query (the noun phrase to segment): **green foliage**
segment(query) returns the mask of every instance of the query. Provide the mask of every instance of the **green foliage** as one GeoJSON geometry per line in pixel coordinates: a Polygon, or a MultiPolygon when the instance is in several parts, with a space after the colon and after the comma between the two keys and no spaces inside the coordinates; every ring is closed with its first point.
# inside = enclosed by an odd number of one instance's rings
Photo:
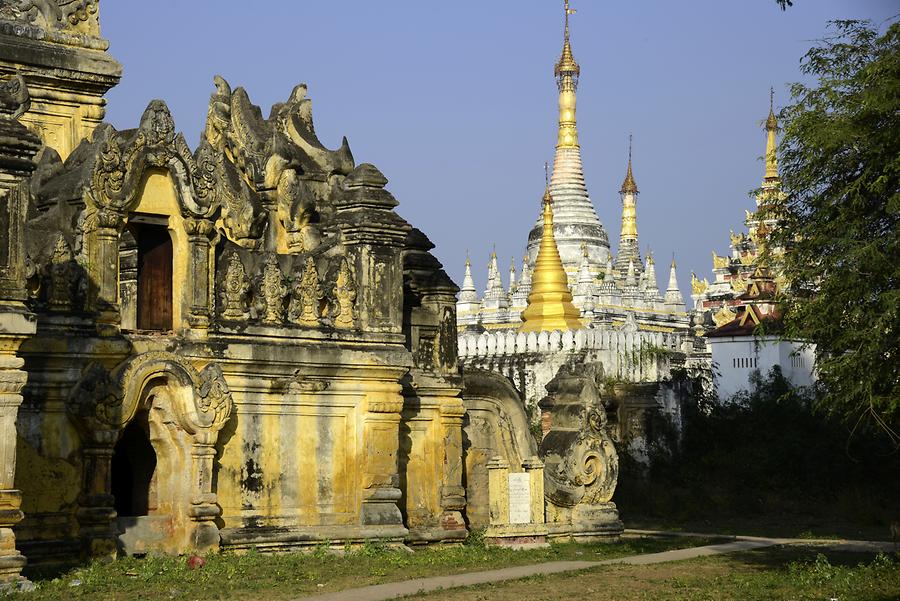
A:
{"type": "Polygon", "coordinates": [[[892,445],[881,429],[862,426],[851,433],[851,426],[816,409],[818,402],[812,391],[794,390],[776,366],[766,377],[755,375],[753,389],[722,403],[712,396],[700,397],[695,404],[683,408],[684,423],[680,443],[674,435],[649,449],[649,466],[636,463],[623,453],[616,500],[626,522],[636,519],[661,519],[669,523],[708,522],[721,529],[726,523],[758,524],[761,518],[775,523],[777,532],[797,537],[806,529],[833,536],[839,526],[862,526],[884,538],[900,500],[900,453],[892,453],[892,445]]]}
{"type": "Polygon", "coordinates": [[[816,343],[818,371],[826,393],[823,397],[826,408],[853,421],[865,415],[896,431],[900,422],[900,92],[900,23],[894,21],[883,34],[867,21],[832,21],[831,35],[807,52],[800,69],[815,82],[810,84],[797,83],[792,86],[793,104],[782,110],[783,137],[780,150],[780,164],[786,199],[773,209],[784,224],[771,233],[769,247],[789,249],[780,261],[791,286],[790,296],[784,299],[786,336],[816,343]]]}

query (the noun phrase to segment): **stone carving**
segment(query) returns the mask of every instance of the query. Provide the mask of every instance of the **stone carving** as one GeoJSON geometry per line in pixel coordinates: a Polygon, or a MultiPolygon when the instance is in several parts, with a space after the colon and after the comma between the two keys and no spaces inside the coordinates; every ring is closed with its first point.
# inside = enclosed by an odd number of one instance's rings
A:
{"type": "Polygon", "coordinates": [[[262,321],[267,324],[281,324],[284,319],[284,300],[289,291],[284,282],[284,276],[280,268],[275,253],[270,253],[267,258],[260,284],[260,297],[264,307],[262,321]]]}
{"type": "Polygon", "coordinates": [[[351,270],[347,258],[342,258],[336,282],[334,289],[334,297],[336,301],[337,307],[334,317],[334,323],[337,328],[353,328],[356,318],[356,311],[357,287],[354,276],[351,270]]]}
{"type": "Polygon", "coordinates": [[[63,235],[59,234],[50,260],[49,271],[50,284],[48,294],[48,304],[51,309],[64,311],[71,309],[73,296],[76,288],[78,275],[70,246],[63,235]]]}
{"type": "Polygon", "coordinates": [[[209,217],[216,207],[217,194],[220,186],[213,182],[222,180],[222,173],[217,169],[213,153],[200,147],[197,154],[200,164],[191,153],[182,134],[176,134],[173,118],[166,104],[160,100],[152,100],[144,111],[138,129],[134,134],[117,132],[109,126],[98,129],[94,139],[99,139],[99,152],[92,171],[89,195],[97,207],[127,211],[137,203],[142,181],[147,168],[162,168],[169,172],[180,192],[180,199],[186,216],[209,217]]]}
{"type": "Polygon", "coordinates": [[[200,372],[196,387],[195,402],[200,424],[204,427],[217,431],[223,426],[230,416],[233,404],[230,392],[219,364],[210,363],[200,372]]]}
{"type": "Polygon", "coordinates": [[[308,257],[306,261],[302,276],[294,284],[288,319],[303,326],[317,326],[321,315],[321,304],[324,297],[324,292],[319,280],[315,262],[312,257],[308,257]]]}
{"type": "Polygon", "coordinates": [[[310,222],[316,217],[315,200],[313,193],[298,176],[295,170],[289,169],[282,172],[278,182],[277,192],[278,202],[278,216],[288,235],[288,243],[290,248],[299,251],[313,251],[321,240],[318,228],[310,222]]]}
{"type": "Polygon", "coordinates": [[[8,0],[0,4],[0,19],[22,22],[47,29],[61,29],[95,36],[99,36],[99,24],[98,20],[99,0],[8,0]]]}
{"type": "Polygon", "coordinates": [[[27,112],[30,107],[30,95],[22,75],[16,75],[0,83],[0,113],[9,119],[16,120],[27,112]]]}
{"type": "Polygon", "coordinates": [[[570,507],[582,502],[592,504],[610,501],[616,486],[618,470],[618,457],[607,429],[606,411],[593,380],[585,374],[577,374],[575,369],[567,370],[565,365],[548,386],[549,397],[541,402],[541,408],[551,414],[551,427],[541,444],[541,453],[548,467],[547,476],[549,483],[546,494],[558,505],[570,507]]]}
{"type": "Polygon", "coordinates": [[[86,366],[80,379],[71,392],[68,398],[66,407],[69,414],[76,418],[76,422],[85,424],[88,430],[118,429],[122,425],[121,414],[121,395],[116,393],[116,389],[109,372],[100,363],[92,362],[86,366]]]}
{"type": "Polygon", "coordinates": [[[145,383],[156,375],[166,374],[173,377],[176,383],[190,388],[192,401],[188,406],[176,403],[175,408],[176,417],[189,433],[194,434],[202,430],[215,431],[220,430],[231,414],[233,403],[229,389],[219,366],[211,362],[200,373],[183,358],[168,352],[152,351],[131,357],[110,371],[94,361],[85,368],[80,379],[70,393],[66,405],[68,413],[90,433],[99,430],[120,430],[133,418],[138,408],[145,383]]]}
{"type": "Polygon", "coordinates": [[[615,506],[611,501],[616,487],[618,474],[618,456],[607,428],[606,410],[596,384],[596,375],[590,367],[582,364],[571,364],[563,366],[547,386],[548,396],[539,403],[544,415],[543,421],[550,426],[540,445],[541,456],[545,463],[545,492],[548,502],[548,521],[567,522],[568,534],[577,539],[589,539],[616,536],[623,530],[615,506]]]}
{"type": "Polygon", "coordinates": [[[223,307],[222,318],[228,321],[241,321],[249,318],[248,301],[247,297],[250,290],[250,284],[242,260],[236,252],[232,252],[229,258],[221,294],[223,307]]]}

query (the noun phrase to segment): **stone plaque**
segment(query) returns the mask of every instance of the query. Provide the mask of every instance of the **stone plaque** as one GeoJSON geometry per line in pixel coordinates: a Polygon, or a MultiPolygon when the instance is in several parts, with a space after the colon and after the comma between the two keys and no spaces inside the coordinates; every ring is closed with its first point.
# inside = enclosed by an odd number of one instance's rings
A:
{"type": "Polygon", "coordinates": [[[526,473],[511,473],[508,475],[509,493],[509,520],[510,524],[526,524],[531,522],[531,505],[530,474],[526,473]]]}

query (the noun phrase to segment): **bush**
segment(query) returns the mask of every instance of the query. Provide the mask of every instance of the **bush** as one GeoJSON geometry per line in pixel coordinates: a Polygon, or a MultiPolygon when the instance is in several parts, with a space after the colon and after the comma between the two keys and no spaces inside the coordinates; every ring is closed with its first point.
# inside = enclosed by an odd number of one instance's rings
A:
{"type": "Polygon", "coordinates": [[[690,406],[683,407],[684,427],[679,444],[673,444],[670,436],[649,448],[649,465],[641,465],[623,455],[616,499],[625,518],[641,517],[677,522],[709,521],[766,517],[800,525],[806,520],[835,521],[881,526],[897,519],[895,507],[900,506],[900,488],[896,474],[900,473],[900,455],[880,429],[860,427],[853,430],[838,419],[817,411],[815,391],[793,389],[777,366],[765,377],[756,374],[752,389],[722,403],[710,396],[698,396],[690,406]]]}

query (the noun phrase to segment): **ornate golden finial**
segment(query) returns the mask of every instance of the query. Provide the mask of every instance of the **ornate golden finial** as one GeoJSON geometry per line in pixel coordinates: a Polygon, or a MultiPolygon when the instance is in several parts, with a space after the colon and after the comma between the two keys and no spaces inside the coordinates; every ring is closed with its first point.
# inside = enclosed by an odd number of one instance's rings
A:
{"type": "Polygon", "coordinates": [[[564,32],[564,44],[562,53],[555,67],[555,75],[559,78],[568,74],[576,76],[580,74],[580,68],[575,60],[571,50],[569,30],[569,16],[575,14],[577,10],[569,8],[569,0],[564,0],[565,23],[564,32]]]}
{"type": "Polygon", "coordinates": [[[579,329],[584,326],[580,320],[580,311],[572,303],[572,295],[568,285],[568,279],[559,254],[553,231],[553,204],[548,181],[542,201],[543,209],[543,227],[541,241],[532,274],[532,288],[528,298],[528,305],[521,315],[523,322],[520,328],[521,332],[532,332],[579,329]]]}
{"type": "Polygon", "coordinates": [[[574,9],[569,8],[568,0],[565,0],[565,20],[564,41],[562,53],[554,68],[554,74],[557,82],[559,94],[559,115],[558,148],[578,148],[578,139],[576,119],[576,91],[580,74],[580,68],[572,53],[569,37],[569,16],[575,13],[574,9]]]}
{"type": "Polygon", "coordinates": [[[770,110],[766,122],[767,140],[765,157],[766,161],[765,180],[771,182],[777,180],[779,177],[777,161],[777,154],[776,135],[778,128],[777,120],[774,111],[774,88],[770,88],[770,110]]]}
{"type": "Polygon", "coordinates": [[[636,194],[639,192],[633,176],[632,165],[632,145],[633,139],[632,134],[629,134],[629,144],[628,157],[627,172],[620,191],[621,194],[627,194],[625,193],[636,194]]]}
{"type": "Polygon", "coordinates": [[[770,109],[768,117],[767,116],[766,127],[768,129],[777,129],[777,120],[774,113],[774,87],[770,87],[770,109]]]}

